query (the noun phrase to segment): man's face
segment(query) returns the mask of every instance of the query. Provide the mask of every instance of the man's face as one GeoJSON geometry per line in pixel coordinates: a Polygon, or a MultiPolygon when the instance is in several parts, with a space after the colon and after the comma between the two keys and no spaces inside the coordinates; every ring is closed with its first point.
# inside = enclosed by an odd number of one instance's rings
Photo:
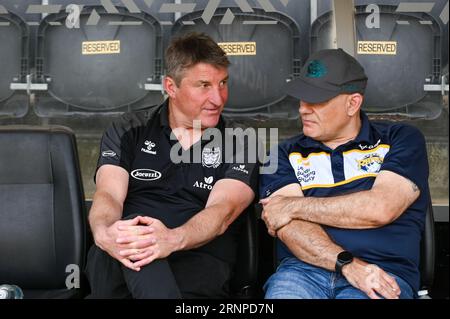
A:
{"type": "Polygon", "coordinates": [[[183,123],[183,127],[192,127],[193,120],[200,120],[203,128],[208,128],[215,127],[218,123],[220,115],[228,98],[228,88],[227,84],[228,78],[228,72],[226,68],[218,68],[212,65],[204,63],[199,63],[186,70],[179,86],[173,85],[173,94],[171,94],[171,103],[175,109],[177,115],[177,121],[183,123]]]}
{"type": "Polygon", "coordinates": [[[300,104],[300,114],[303,124],[303,133],[307,136],[315,140],[325,143],[334,141],[340,138],[347,133],[346,130],[346,126],[349,121],[349,117],[346,111],[346,106],[348,95],[340,95],[326,102],[317,104],[313,104],[301,101],[300,104]]]}

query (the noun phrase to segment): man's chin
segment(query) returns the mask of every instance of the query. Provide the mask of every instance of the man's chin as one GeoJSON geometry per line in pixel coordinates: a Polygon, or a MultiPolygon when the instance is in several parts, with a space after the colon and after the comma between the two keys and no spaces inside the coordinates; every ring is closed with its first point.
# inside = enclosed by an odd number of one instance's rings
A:
{"type": "Polygon", "coordinates": [[[303,129],[303,133],[305,136],[310,138],[313,139],[317,140],[318,136],[315,132],[311,132],[313,131],[307,129],[303,129]]]}
{"type": "Polygon", "coordinates": [[[220,114],[216,116],[210,116],[206,118],[203,118],[201,122],[202,124],[202,128],[206,129],[207,128],[213,128],[217,126],[219,122],[220,116],[220,114]]]}

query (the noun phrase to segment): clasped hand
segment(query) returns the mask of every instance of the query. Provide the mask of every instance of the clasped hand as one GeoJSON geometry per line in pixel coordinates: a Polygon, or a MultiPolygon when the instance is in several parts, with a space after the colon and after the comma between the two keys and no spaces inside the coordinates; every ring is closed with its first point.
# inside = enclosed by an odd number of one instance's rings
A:
{"type": "Polygon", "coordinates": [[[109,227],[107,231],[109,239],[109,245],[104,245],[108,253],[127,267],[138,272],[144,266],[157,259],[165,258],[173,252],[174,248],[170,240],[171,230],[166,227],[160,220],[148,217],[138,216],[133,219],[118,221],[109,227]]]}
{"type": "Polygon", "coordinates": [[[271,236],[276,237],[277,235],[277,231],[285,226],[290,223],[292,219],[291,215],[292,203],[292,198],[288,197],[280,196],[274,196],[274,197],[263,199],[259,202],[263,205],[263,210],[262,217],[267,227],[268,231],[271,236]]]}

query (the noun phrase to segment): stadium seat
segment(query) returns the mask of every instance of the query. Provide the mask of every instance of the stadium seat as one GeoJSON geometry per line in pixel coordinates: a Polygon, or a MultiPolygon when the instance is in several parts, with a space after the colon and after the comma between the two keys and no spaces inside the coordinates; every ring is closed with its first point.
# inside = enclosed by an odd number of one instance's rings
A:
{"type": "Polygon", "coordinates": [[[421,249],[420,271],[421,277],[421,285],[419,293],[419,298],[426,299],[430,297],[430,290],[433,285],[435,269],[435,241],[434,220],[432,204],[430,202],[429,208],[426,214],[426,219],[424,232],[422,236],[421,249]]]}
{"type": "Polygon", "coordinates": [[[26,83],[29,72],[29,29],[24,20],[12,12],[0,14],[0,44],[0,72],[0,117],[22,117],[26,115],[28,111],[29,101],[25,86],[20,90],[18,87],[12,88],[11,84],[26,83]]]}
{"type": "MultiPolygon", "coordinates": [[[[427,13],[405,12],[396,12],[397,6],[380,5],[380,28],[368,28],[366,22],[371,12],[366,13],[366,6],[356,6],[357,58],[365,68],[369,79],[363,108],[369,113],[386,113],[404,115],[408,117],[432,119],[438,118],[442,110],[442,92],[438,91],[433,91],[432,87],[439,86],[442,80],[441,67],[441,28],[435,18],[427,13]],[[384,49],[377,49],[382,45],[384,49]]],[[[326,11],[313,22],[311,33],[311,48],[312,52],[331,47],[332,13],[326,11]]]]}
{"type": "Polygon", "coordinates": [[[175,22],[172,31],[173,36],[195,31],[207,33],[226,51],[232,64],[229,69],[230,78],[229,83],[230,92],[225,111],[232,116],[262,114],[268,114],[275,116],[282,113],[284,117],[298,116],[298,106],[296,102],[283,106],[286,97],[283,93],[283,88],[286,82],[296,77],[300,71],[302,60],[301,53],[300,32],[298,24],[289,16],[279,12],[268,12],[254,7],[251,12],[244,12],[239,8],[234,7],[230,8],[221,7],[216,9],[209,23],[205,23],[203,16],[204,10],[197,11],[184,15],[175,22]]]}
{"type": "Polygon", "coordinates": [[[231,287],[232,297],[239,299],[248,299],[258,297],[259,290],[257,286],[258,265],[259,261],[258,255],[259,244],[258,246],[257,223],[257,219],[254,207],[253,205],[245,210],[240,217],[242,222],[241,231],[239,235],[237,256],[237,260],[233,277],[232,276],[231,287]]]}
{"type": "Polygon", "coordinates": [[[0,246],[0,284],[16,284],[23,289],[25,298],[70,298],[81,297],[84,288],[77,283],[82,280],[81,275],[85,265],[85,246],[86,222],[83,188],[81,180],[75,136],[70,130],[64,127],[2,126],[0,130],[0,246]]]}
{"type": "Polygon", "coordinates": [[[48,90],[37,93],[35,111],[39,116],[48,117],[77,114],[98,115],[108,115],[147,108],[160,103],[164,99],[161,89],[162,59],[162,45],[161,26],[154,17],[146,13],[133,14],[123,8],[117,8],[118,13],[109,13],[101,6],[84,6],[80,18],[80,28],[66,28],[65,23],[68,15],[65,11],[47,16],[41,23],[38,30],[38,37],[36,65],[37,70],[35,82],[47,85],[48,90]]]}

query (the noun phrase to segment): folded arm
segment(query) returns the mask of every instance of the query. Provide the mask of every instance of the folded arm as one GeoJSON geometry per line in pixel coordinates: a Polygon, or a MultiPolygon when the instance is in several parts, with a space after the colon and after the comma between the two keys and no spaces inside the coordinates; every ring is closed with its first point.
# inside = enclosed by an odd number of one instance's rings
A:
{"type": "MultiPolygon", "coordinates": [[[[298,259],[315,266],[326,269],[330,271],[335,271],[335,266],[338,254],[345,250],[333,241],[319,224],[314,223],[301,220],[292,220],[275,233],[278,237],[298,259]]],[[[400,290],[395,280],[384,271],[375,265],[371,265],[360,259],[354,258],[353,262],[343,267],[343,274],[350,284],[364,292],[371,298],[375,299],[379,299],[378,294],[386,298],[398,298],[400,290]]],[[[263,220],[267,223],[271,213],[265,209],[273,198],[281,197],[304,198],[301,188],[298,184],[291,184],[274,193],[271,197],[264,201],[263,220]]],[[[273,231],[270,232],[275,235],[273,231]]]]}
{"type": "Polygon", "coordinates": [[[325,198],[281,196],[271,199],[266,208],[270,213],[268,220],[269,230],[273,232],[284,226],[292,220],[302,220],[338,228],[353,229],[365,229],[378,228],[391,223],[397,219],[420,195],[420,190],[413,182],[395,173],[388,171],[383,171],[376,178],[372,189],[345,195],[325,198]]]}

